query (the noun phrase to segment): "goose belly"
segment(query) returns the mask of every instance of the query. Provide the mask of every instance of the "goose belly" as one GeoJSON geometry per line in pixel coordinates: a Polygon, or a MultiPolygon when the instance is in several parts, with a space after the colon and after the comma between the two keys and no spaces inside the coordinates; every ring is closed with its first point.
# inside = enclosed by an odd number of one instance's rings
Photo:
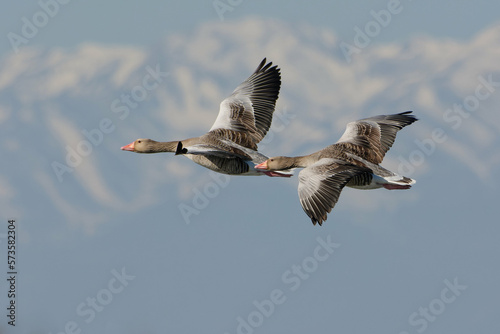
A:
{"type": "Polygon", "coordinates": [[[248,173],[250,168],[246,162],[239,158],[225,158],[217,156],[211,155],[184,154],[184,156],[188,158],[194,162],[204,167],[214,171],[220,173],[231,175],[239,175],[248,173]]]}
{"type": "Polygon", "coordinates": [[[354,178],[346,184],[346,186],[351,188],[363,190],[377,189],[383,187],[382,183],[383,184],[388,182],[384,179],[384,178],[374,174],[370,174],[371,178],[354,178]]]}
{"type": "Polygon", "coordinates": [[[371,180],[366,182],[358,182],[353,178],[346,186],[357,189],[366,190],[381,188],[383,187],[387,189],[409,189],[415,182],[415,180],[397,175],[396,174],[388,176],[380,176],[373,173],[371,180]]]}

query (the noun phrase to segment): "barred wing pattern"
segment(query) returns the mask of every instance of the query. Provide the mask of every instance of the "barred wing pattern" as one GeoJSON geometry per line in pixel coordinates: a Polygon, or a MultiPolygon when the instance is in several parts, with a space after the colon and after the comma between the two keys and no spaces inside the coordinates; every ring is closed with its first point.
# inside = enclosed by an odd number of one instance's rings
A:
{"type": "Polygon", "coordinates": [[[392,115],[380,115],[348,123],[345,132],[335,145],[341,147],[343,151],[352,153],[361,157],[373,163],[377,164],[381,163],[386,153],[392,146],[395,140],[397,132],[406,126],[411,124],[418,119],[412,115],[410,115],[411,111],[401,113],[392,115]]]}
{"type": "Polygon", "coordinates": [[[352,165],[341,160],[328,158],[322,159],[310,166],[302,170],[299,174],[299,178],[298,195],[303,209],[311,219],[313,224],[319,223],[320,226],[327,218],[327,214],[333,209],[337,202],[341,192],[345,185],[353,178],[371,178],[372,172],[369,168],[366,168],[352,165]]]}
{"type": "Polygon", "coordinates": [[[257,144],[262,140],[267,133],[271,125],[273,115],[281,84],[281,80],[280,69],[276,66],[272,66],[272,62],[267,63],[265,58],[251,76],[236,88],[232,95],[221,102],[219,113],[215,122],[211,127],[210,132],[215,131],[219,134],[230,140],[235,137],[233,132],[245,132],[251,140],[251,144],[243,141],[237,143],[255,149],[257,144]]]}

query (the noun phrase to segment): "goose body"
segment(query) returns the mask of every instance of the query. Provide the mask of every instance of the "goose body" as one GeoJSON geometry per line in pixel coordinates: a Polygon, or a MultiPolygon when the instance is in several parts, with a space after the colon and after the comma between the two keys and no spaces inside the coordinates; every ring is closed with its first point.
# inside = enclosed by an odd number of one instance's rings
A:
{"type": "Polygon", "coordinates": [[[199,165],[220,173],[232,175],[263,175],[288,177],[292,175],[289,171],[272,172],[255,169],[256,165],[264,161],[268,158],[257,151],[257,145],[266,135],[271,125],[273,115],[281,84],[280,69],[264,59],[250,77],[238,86],[230,96],[221,102],[219,113],[214,123],[208,132],[201,136],[178,141],[158,142],[151,139],[138,139],[128,145],[121,147],[121,149],[138,153],[149,153],[172,152],[178,155],[183,155],[199,165]]]}
{"type": "Polygon", "coordinates": [[[398,189],[408,189],[415,183],[413,179],[399,175],[380,166],[385,155],[394,142],[398,131],[417,120],[410,111],[397,114],[376,116],[348,123],[345,132],[336,143],[310,155],[294,157],[273,157],[256,166],[255,168],[270,171],[277,171],[295,168],[304,168],[299,174],[298,194],[302,207],[313,223],[321,225],[336,204],[342,190],[346,186],[363,190],[382,188],[391,190],[398,189]]]}

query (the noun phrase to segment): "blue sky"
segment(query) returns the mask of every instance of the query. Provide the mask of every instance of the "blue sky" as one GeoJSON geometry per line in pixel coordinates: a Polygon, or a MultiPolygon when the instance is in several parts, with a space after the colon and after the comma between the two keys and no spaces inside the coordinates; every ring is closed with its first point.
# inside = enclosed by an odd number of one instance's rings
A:
{"type": "MultiPolygon", "coordinates": [[[[372,19],[370,12],[386,9],[392,1],[358,1],[354,2],[318,1],[305,4],[295,1],[274,1],[270,3],[262,1],[197,1],[187,4],[182,1],[151,1],[139,3],[130,1],[85,1],[87,2],[70,1],[66,4],[60,4],[53,17],[28,44],[49,47],[72,47],[84,42],[94,42],[111,44],[148,46],[162,40],[166,34],[193,29],[202,22],[220,19],[216,9],[219,3],[226,4],[233,9],[223,12],[223,18],[229,20],[237,20],[250,16],[266,17],[296,23],[304,22],[312,25],[331,29],[343,39],[353,39],[355,25],[361,26],[372,19]]],[[[375,41],[380,42],[392,41],[403,42],[414,35],[426,35],[445,38],[464,39],[469,38],[497,21],[498,3],[489,1],[442,1],[430,4],[428,1],[408,0],[393,2],[404,10],[393,17],[397,24],[389,26],[375,41]]],[[[9,32],[20,33],[23,24],[22,17],[31,18],[42,8],[37,1],[13,2],[0,15],[4,36],[9,32]]],[[[10,44],[7,38],[2,38],[1,53],[8,52],[10,44]]]]}
{"type": "MultiPolygon", "coordinates": [[[[380,1],[334,2],[246,1],[165,2],[71,1],[56,8],[53,1],[12,3],[0,13],[0,108],[2,171],[0,178],[0,254],[7,252],[7,220],[17,220],[17,327],[7,324],[8,284],[0,284],[1,333],[202,333],[303,333],[307,331],[351,333],[461,333],[498,331],[497,307],[500,296],[498,259],[500,229],[496,221],[500,166],[498,105],[500,101],[500,28],[496,1],[380,1]],[[322,227],[313,226],[301,208],[297,194],[297,179],[218,176],[182,157],[167,154],[140,155],[118,150],[140,136],[160,140],[182,139],[203,134],[214,122],[220,101],[252,72],[264,56],[281,67],[283,81],[272,129],[259,147],[267,156],[309,154],[338,140],[347,122],[372,115],[413,110],[420,121],[401,131],[382,165],[418,180],[410,191],[370,191],[344,190],[336,207],[322,227]],[[124,96],[142,90],[148,94],[125,113],[112,106],[124,96]],[[144,89],[144,78],[156,69],[164,74],[152,89],[144,89]],[[41,23],[32,37],[23,35],[25,21],[41,23]],[[79,160],[71,167],[66,158],[71,150],[80,152],[79,160]],[[10,40],[15,34],[24,39],[15,51],[10,40]],[[54,162],[67,167],[62,173],[54,170],[54,162]],[[233,9],[219,14],[215,5],[233,9]],[[50,3],[54,16],[42,12],[50,3]],[[341,45],[353,47],[347,57],[341,45]]],[[[0,271],[7,277],[7,256],[2,256],[0,271]]]]}

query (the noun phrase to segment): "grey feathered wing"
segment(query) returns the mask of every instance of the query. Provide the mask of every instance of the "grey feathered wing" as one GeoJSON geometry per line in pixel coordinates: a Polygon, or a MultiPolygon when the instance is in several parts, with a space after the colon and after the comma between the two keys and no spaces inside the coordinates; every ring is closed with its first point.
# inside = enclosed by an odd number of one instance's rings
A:
{"type": "Polygon", "coordinates": [[[345,132],[335,145],[341,147],[343,151],[357,155],[375,164],[380,164],[388,150],[392,147],[398,131],[411,124],[417,120],[416,116],[410,115],[411,111],[401,113],[392,115],[381,115],[363,119],[348,123],[345,132]]]}
{"type": "Polygon", "coordinates": [[[344,187],[353,177],[370,178],[372,173],[370,169],[349,164],[344,161],[336,159],[322,159],[312,165],[302,170],[299,174],[299,178],[298,195],[303,209],[310,218],[313,224],[319,223],[320,226],[327,219],[327,215],[335,206],[344,187]]]}
{"type": "Polygon", "coordinates": [[[267,63],[265,58],[250,77],[238,86],[230,96],[221,102],[219,113],[209,132],[225,138],[238,144],[256,150],[257,145],[266,135],[271,125],[276,103],[278,97],[281,84],[281,80],[280,69],[276,66],[272,66],[272,62],[267,63]]]}

